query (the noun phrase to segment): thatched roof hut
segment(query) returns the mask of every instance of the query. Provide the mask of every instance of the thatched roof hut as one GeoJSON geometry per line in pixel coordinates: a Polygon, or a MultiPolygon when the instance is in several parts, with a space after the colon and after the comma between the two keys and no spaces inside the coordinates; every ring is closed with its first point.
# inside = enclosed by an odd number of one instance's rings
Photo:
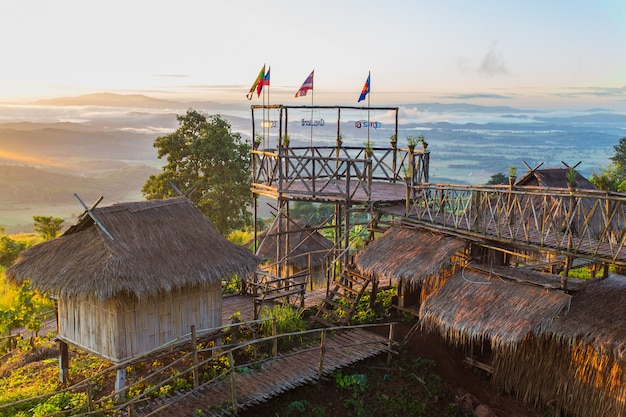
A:
{"type": "Polygon", "coordinates": [[[277,262],[277,241],[285,245],[288,240],[288,251],[283,247],[279,248],[281,256],[288,255],[288,263],[299,268],[305,268],[309,267],[309,260],[312,267],[323,265],[330,259],[329,253],[333,247],[333,243],[322,235],[313,227],[309,225],[303,220],[281,217],[276,221],[267,229],[259,235],[260,244],[257,250],[257,255],[263,258],[272,260],[273,262],[277,262]],[[280,232],[286,235],[279,237],[279,221],[280,223],[280,232]]]}
{"type": "MultiPolygon", "coordinates": [[[[564,167],[562,168],[549,168],[533,170],[529,171],[516,181],[515,186],[534,186],[544,188],[568,188],[568,182],[567,175],[570,168],[564,167]]],[[[576,173],[574,184],[575,188],[585,190],[596,190],[597,187],[581,175],[576,173]]]]}
{"type": "Polygon", "coordinates": [[[420,310],[420,318],[423,328],[429,331],[437,331],[450,341],[458,345],[468,345],[474,342],[489,342],[493,350],[515,349],[515,345],[529,334],[540,334],[546,331],[557,317],[569,308],[571,296],[558,291],[551,291],[532,285],[520,284],[505,280],[498,276],[469,268],[463,268],[450,277],[441,288],[423,303],[420,310]]]}
{"type": "Polygon", "coordinates": [[[386,278],[390,280],[405,281],[412,285],[418,284],[431,275],[436,274],[443,268],[452,263],[451,257],[466,246],[466,242],[451,236],[419,229],[399,226],[393,226],[381,236],[359,251],[355,257],[355,265],[361,274],[372,277],[386,278]]]}
{"type": "Polygon", "coordinates": [[[94,295],[102,301],[122,293],[127,293],[142,298],[191,286],[201,286],[235,274],[246,275],[254,271],[258,261],[248,250],[226,240],[199,210],[185,197],[118,204],[92,210],[98,220],[114,238],[110,239],[88,214],[58,238],[38,245],[24,252],[16,263],[6,271],[7,277],[19,283],[25,279],[30,279],[34,286],[40,290],[70,297],[82,297],[94,295]]]}
{"type": "Polygon", "coordinates": [[[188,333],[192,324],[198,329],[213,328],[221,325],[221,280],[235,274],[244,275],[252,273],[259,261],[249,250],[227,241],[186,197],[118,204],[92,210],[97,222],[87,214],[61,236],[24,251],[16,263],[6,271],[7,278],[17,284],[29,278],[36,289],[58,295],[59,307],[59,338],[114,361],[120,361],[152,349],[188,333]]]}
{"type": "Polygon", "coordinates": [[[503,354],[495,364],[494,382],[508,391],[512,391],[527,401],[542,404],[551,403],[553,408],[562,409],[579,416],[592,417],[626,415],[626,278],[617,276],[586,284],[585,288],[574,295],[569,312],[556,320],[540,337],[525,339],[511,354],[503,354]]]}

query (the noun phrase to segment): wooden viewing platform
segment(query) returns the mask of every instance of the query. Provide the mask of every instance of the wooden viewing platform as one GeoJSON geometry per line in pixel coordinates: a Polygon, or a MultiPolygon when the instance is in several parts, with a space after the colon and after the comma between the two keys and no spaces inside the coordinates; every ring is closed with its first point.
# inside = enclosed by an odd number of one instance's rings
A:
{"type": "Polygon", "coordinates": [[[367,156],[361,148],[322,148],[283,149],[279,152],[258,152],[254,155],[256,162],[252,189],[254,193],[280,199],[343,204],[349,207],[356,205],[391,216],[397,220],[437,230],[479,243],[496,243],[517,247],[523,250],[543,250],[561,255],[626,266],[626,198],[624,194],[585,189],[548,188],[533,186],[500,186],[428,184],[429,152],[390,148],[376,148],[367,156]],[[406,180],[400,176],[403,171],[410,173],[406,180]]]}

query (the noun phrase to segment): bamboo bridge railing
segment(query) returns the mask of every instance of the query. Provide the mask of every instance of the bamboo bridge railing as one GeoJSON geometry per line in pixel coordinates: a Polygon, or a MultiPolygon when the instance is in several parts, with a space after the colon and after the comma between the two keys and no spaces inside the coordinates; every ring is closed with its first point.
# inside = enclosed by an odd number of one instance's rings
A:
{"type": "Polygon", "coordinates": [[[474,186],[431,184],[422,184],[407,188],[405,217],[411,221],[474,238],[487,239],[503,243],[553,251],[568,256],[587,258],[598,261],[626,265],[625,237],[626,219],[626,198],[621,194],[596,190],[552,189],[534,187],[474,186]]]}

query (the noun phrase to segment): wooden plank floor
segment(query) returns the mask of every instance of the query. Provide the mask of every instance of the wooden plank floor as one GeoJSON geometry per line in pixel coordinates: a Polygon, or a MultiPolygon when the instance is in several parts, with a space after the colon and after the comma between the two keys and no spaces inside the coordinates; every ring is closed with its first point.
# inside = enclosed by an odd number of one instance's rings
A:
{"type": "MultiPolygon", "coordinates": [[[[346,191],[345,182],[317,181],[316,182],[310,181],[300,180],[289,184],[285,184],[283,190],[283,195],[288,198],[299,199],[314,199],[318,201],[341,202],[346,201],[345,195],[346,191]]],[[[363,184],[359,185],[357,181],[351,181],[350,186],[351,202],[365,204],[371,202],[375,204],[379,203],[398,202],[404,202],[406,198],[406,187],[404,183],[372,182],[371,187],[371,197],[366,194],[363,184]]]]}
{"type": "MultiPolygon", "coordinates": [[[[306,350],[302,349],[288,352],[264,364],[260,370],[252,369],[236,374],[235,381],[238,410],[242,410],[267,401],[288,390],[317,381],[320,352],[319,347],[306,350]]],[[[160,400],[141,409],[136,409],[133,415],[138,416],[154,415],[170,417],[195,416],[197,410],[204,410],[203,415],[221,416],[232,407],[231,378],[203,386],[196,390],[164,400],[160,400]]],[[[326,338],[323,374],[327,375],[336,370],[387,351],[387,339],[365,330],[356,328],[347,330],[330,335],[326,338]]]]}
{"type": "MultiPolygon", "coordinates": [[[[222,299],[222,324],[230,324],[235,313],[239,313],[240,320],[247,321],[253,320],[254,312],[254,297],[250,295],[230,295],[222,299]]],[[[309,308],[314,306],[321,302],[326,297],[326,287],[312,290],[307,290],[305,293],[305,308],[309,308]]],[[[291,297],[290,301],[295,307],[299,306],[299,301],[295,297],[291,297]]]]}

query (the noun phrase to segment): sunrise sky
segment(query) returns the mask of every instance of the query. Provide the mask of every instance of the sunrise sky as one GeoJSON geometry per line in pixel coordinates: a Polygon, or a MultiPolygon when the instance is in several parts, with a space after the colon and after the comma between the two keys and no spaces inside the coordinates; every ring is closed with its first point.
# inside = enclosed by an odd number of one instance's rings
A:
{"type": "Polygon", "coordinates": [[[2,62],[0,73],[0,101],[25,101],[56,96],[78,95],[96,92],[143,93],[165,98],[182,96],[218,100],[245,101],[245,96],[263,63],[271,66],[271,94],[286,105],[300,102],[293,95],[311,71],[315,68],[315,100],[355,104],[369,70],[371,74],[371,101],[379,104],[451,100],[497,105],[536,104],[626,109],[626,2],[622,0],[535,0],[521,1],[343,0],[298,1],[294,0],[173,1],[123,0],[92,1],[76,0],[13,0],[0,2],[0,31],[2,62]]]}

